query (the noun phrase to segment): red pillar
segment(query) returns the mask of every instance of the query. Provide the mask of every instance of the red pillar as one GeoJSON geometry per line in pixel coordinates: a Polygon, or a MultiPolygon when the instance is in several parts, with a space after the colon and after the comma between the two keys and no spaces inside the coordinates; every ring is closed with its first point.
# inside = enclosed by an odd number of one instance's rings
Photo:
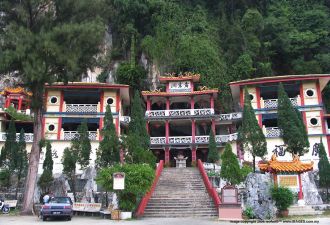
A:
{"type": "Polygon", "coordinates": [[[58,129],[57,136],[57,140],[60,140],[61,139],[61,135],[62,123],[62,117],[59,117],[58,120],[58,129]]]}
{"type": "Polygon", "coordinates": [[[212,121],[211,127],[214,134],[215,135],[216,135],[215,122],[215,121],[213,118],[212,121]]]}
{"type": "Polygon", "coordinates": [[[214,97],[212,93],[210,100],[210,108],[214,109],[214,97]]]}
{"type": "Polygon", "coordinates": [[[196,147],[193,147],[191,151],[192,151],[192,162],[196,162],[196,147]]]}
{"type": "Polygon", "coordinates": [[[166,110],[169,110],[170,108],[170,102],[169,98],[166,98],[166,110]]]}
{"type": "Polygon", "coordinates": [[[165,150],[165,164],[169,163],[170,159],[170,155],[169,151],[170,151],[168,147],[166,147],[165,150]]]}
{"type": "Polygon", "coordinates": [[[99,141],[103,140],[102,139],[101,130],[102,132],[103,126],[103,118],[100,118],[99,123],[99,141]]]}
{"type": "Polygon", "coordinates": [[[304,93],[303,88],[303,84],[301,81],[300,86],[300,92],[301,106],[304,106],[305,105],[304,100],[304,93]]]}
{"type": "Polygon", "coordinates": [[[256,87],[256,92],[257,104],[257,108],[260,109],[261,108],[260,95],[260,87],[256,87]]]}
{"type": "Polygon", "coordinates": [[[195,141],[195,121],[196,120],[192,119],[192,142],[194,145],[195,141]]]}
{"type": "Polygon", "coordinates": [[[21,110],[22,106],[22,97],[19,97],[18,104],[18,110],[21,110]]]}
{"type": "Polygon", "coordinates": [[[151,107],[151,101],[149,97],[147,97],[147,111],[150,111],[151,107]]]}
{"type": "Polygon", "coordinates": [[[104,104],[104,91],[101,91],[100,94],[100,112],[102,113],[103,112],[104,104]]]}
{"type": "Polygon", "coordinates": [[[165,125],[165,130],[166,140],[166,144],[170,143],[169,142],[169,122],[170,121],[166,120],[165,125]]]}
{"type": "Polygon", "coordinates": [[[146,126],[147,132],[150,136],[149,123],[150,122],[146,122],[146,126]]]}
{"type": "Polygon", "coordinates": [[[298,200],[303,200],[303,196],[302,185],[301,177],[301,173],[298,174],[299,187],[298,200]]]}
{"type": "Polygon", "coordinates": [[[9,96],[7,99],[7,109],[11,104],[11,98],[9,96]]]}
{"type": "Polygon", "coordinates": [[[274,174],[273,172],[274,186],[277,187],[278,185],[277,180],[277,176],[276,171],[274,174]]]}
{"type": "Polygon", "coordinates": [[[191,104],[191,109],[194,109],[194,104],[195,104],[193,96],[192,96],[190,100],[191,104]]]}

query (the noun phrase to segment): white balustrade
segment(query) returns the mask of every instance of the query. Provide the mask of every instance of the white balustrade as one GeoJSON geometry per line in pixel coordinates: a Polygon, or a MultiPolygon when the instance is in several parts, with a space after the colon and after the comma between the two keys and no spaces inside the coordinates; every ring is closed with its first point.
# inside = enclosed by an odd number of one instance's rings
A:
{"type": "Polygon", "coordinates": [[[169,137],[169,144],[191,144],[192,142],[192,136],[173,136],[175,137],[171,136],[173,137],[169,137]]]}
{"type": "MultiPolygon", "coordinates": [[[[266,108],[277,108],[278,106],[278,99],[265,99],[267,100],[263,100],[263,107],[266,108]]],[[[293,106],[297,107],[298,105],[299,107],[298,101],[299,95],[298,97],[292,98],[290,98],[290,100],[293,106]]]]}
{"type": "Polygon", "coordinates": [[[166,144],[166,137],[151,137],[150,139],[150,143],[154,145],[166,144]]]}
{"type": "Polygon", "coordinates": [[[120,116],[120,121],[125,123],[129,123],[131,119],[130,116],[120,116]]]}
{"type": "Polygon", "coordinates": [[[66,104],[66,112],[70,112],[87,113],[94,113],[98,112],[98,104],[66,104]]]}
{"type": "Polygon", "coordinates": [[[280,137],[281,135],[281,130],[277,127],[265,127],[266,133],[266,137],[280,137]]]}
{"type": "Polygon", "coordinates": [[[195,143],[198,144],[208,144],[209,142],[209,136],[195,136],[195,143]]]}
{"type": "MultiPolygon", "coordinates": [[[[78,131],[66,131],[62,132],[64,133],[64,140],[72,140],[76,138],[79,138],[79,134],[78,131]]],[[[90,140],[96,140],[97,138],[97,131],[88,131],[89,135],[88,135],[90,140]]]]}
{"type": "Polygon", "coordinates": [[[194,109],[193,112],[194,110],[194,115],[196,116],[200,116],[213,115],[214,113],[214,109],[210,108],[205,108],[203,109],[194,109]]]}
{"type": "Polygon", "coordinates": [[[168,111],[168,116],[173,117],[185,117],[190,116],[192,115],[192,111],[189,109],[179,109],[175,110],[165,110],[168,111]]]}
{"type": "MultiPolygon", "coordinates": [[[[25,142],[33,142],[33,133],[25,133],[24,139],[25,137],[25,142]]],[[[0,141],[6,141],[6,134],[5,132],[1,132],[0,135],[0,141]]],[[[16,141],[20,141],[19,140],[20,133],[16,133],[16,141]]]]}
{"type": "Polygon", "coordinates": [[[202,116],[213,115],[214,113],[214,109],[208,108],[204,108],[206,109],[183,109],[165,110],[156,110],[146,111],[145,116],[148,117],[152,118],[153,117],[181,117],[198,116],[202,116]]]}

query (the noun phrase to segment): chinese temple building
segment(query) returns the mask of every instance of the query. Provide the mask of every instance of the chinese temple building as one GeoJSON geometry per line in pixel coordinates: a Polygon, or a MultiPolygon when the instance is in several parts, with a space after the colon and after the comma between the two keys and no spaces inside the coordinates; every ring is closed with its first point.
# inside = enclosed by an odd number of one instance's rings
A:
{"type": "Polygon", "coordinates": [[[211,129],[215,135],[216,142],[219,148],[223,147],[225,143],[230,142],[236,151],[235,141],[237,140],[236,126],[236,122],[241,119],[241,113],[223,114],[219,114],[215,107],[215,100],[217,97],[218,89],[212,89],[205,87],[198,87],[197,84],[200,80],[200,74],[187,73],[177,76],[173,74],[160,77],[160,83],[165,85],[165,90],[143,91],[142,94],[146,103],[147,109],[145,115],[147,122],[147,129],[150,135],[150,147],[158,160],[165,160],[165,163],[175,166],[174,157],[180,154],[187,158],[187,166],[199,159],[206,161],[208,152],[209,136],[211,129]]]}
{"type": "MultiPolygon", "coordinates": [[[[310,147],[309,152],[300,157],[302,161],[318,161],[318,148],[321,139],[329,155],[330,153],[330,146],[329,125],[330,120],[326,121],[325,110],[322,97],[322,91],[330,80],[330,74],[310,74],[308,75],[294,75],[266,77],[230,82],[230,86],[234,102],[238,111],[242,109],[244,102],[244,87],[246,86],[250,95],[252,106],[254,108],[257,120],[266,137],[268,152],[265,157],[269,158],[274,154],[281,160],[291,160],[291,155],[286,152],[284,143],[281,137],[281,130],[278,128],[277,119],[278,87],[279,83],[282,83],[293,105],[300,111],[307,130],[310,147]]],[[[252,157],[248,152],[244,152],[244,160],[252,161],[252,157]]],[[[261,160],[259,157],[257,161],[261,160]]],[[[318,164],[316,162],[314,166],[318,164]]]]}
{"type": "Polygon", "coordinates": [[[292,161],[278,161],[275,153],[271,158],[271,160],[267,162],[260,162],[258,165],[262,172],[268,172],[273,173],[274,185],[284,186],[294,190],[294,191],[298,191],[298,204],[303,204],[303,196],[302,183],[301,174],[309,171],[313,170],[313,166],[314,162],[312,161],[308,163],[302,163],[297,155],[294,156],[292,161]]]}

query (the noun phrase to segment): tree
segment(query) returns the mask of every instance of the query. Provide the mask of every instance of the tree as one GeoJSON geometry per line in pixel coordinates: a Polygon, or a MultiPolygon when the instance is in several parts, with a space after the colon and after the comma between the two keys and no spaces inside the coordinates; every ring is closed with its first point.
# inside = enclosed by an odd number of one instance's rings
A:
{"type": "Polygon", "coordinates": [[[113,123],[113,118],[111,110],[111,106],[107,105],[104,120],[104,125],[103,129],[101,133],[103,138],[100,143],[98,148],[97,153],[96,165],[100,168],[110,167],[110,166],[120,162],[120,145],[114,124],[113,123]]]}
{"type": "Polygon", "coordinates": [[[79,5],[75,0],[47,1],[42,0],[30,1],[19,1],[5,0],[2,3],[1,14],[0,69],[0,74],[10,73],[19,77],[25,86],[32,92],[31,101],[31,108],[34,114],[34,136],[32,148],[30,156],[28,173],[26,179],[24,198],[22,208],[22,213],[27,214],[32,212],[32,201],[36,183],[40,153],[39,143],[42,137],[42,120],[44,84],[56,81],[62,81],[66,82],[80,76],[81,74],[94,66],[96,61],[96,56],[101,50],[100,46],[104,37],[106,8],[103,0],[92,1],[86,0],[79,1],[79,5]]]}
{"type": "Polygon", "coordinates": [[[27,153],[26,149],[26,145],[24,129],[21,129],[19,137],[18,147],[17,160],[17,167],[16,171],[17,177],[17,185],[15,195],[15,197],[17,200],[18,190],[22,177],[25,177],[27,173],[28,163],[27,153]]]}
{"type": "Polygon", "coordinates": [[[282,134],[283,141],[287,146],[286,150],[292,154],[296,154],[303,155],[308,152],[309,142],[307,136],[306,128],[300,116],[300,112],[295,109],[290,100],[281,82],[279,86],[278,97],[278,125],[281,130],[282,134]]]}
{"type": "Polygon", "coordinates": [[[62,158],[63,172],[66,176],[70,178],[72,183],[71,188],[72,186],[72,190],[74,197],[75,202],[76,200],[76,193],[75,189],[76,179],[76,168],[77,158],[74,151],[70,147],[69,149],[68,147],[64,149],[63,157],[62,158]]]}
{"type": "Polygon", "coordinates": [[[244,98],[244,105],[242,122],[242,126],[239,128],[238,133],[239,140],[242,145],[244,150],[246,150],[250,152],[253,158],[253,170],[255,173],[255,159],[258,155],[258,157],[263,157],[267,152],[267,143],[264,135],[259,125],[253,108],[252,109],[251,100],[249,94],[245,87],[244,93],[245,91],[244,98]]]}
{"type": "Polygon", "coordinates": [[[241,181],[241,173],[238,161],[236,156],[232,151],[231,145],[228,142],[225,147],[225,149],[221,157],[222,162],[220,176],[232,185],[235,185],[240,183],[241,181]]]}
{"type": "Polygon", "coordinates": [[[47,141],[46,147],[46,151],[45,158],[43,164],[43,172],[39,179],[38,183],[41,188],[44,192],[47,192],[53,181],[53,164],[52,153],[52,149],[51,145],[49,141],[47,141]]]}
{"type": "Polygon", "coordinates": [[[209,136],[209,149],[207,161],[210,163],[215,163],[219,161],[220,157],[216,144],[215,138],[212,128],[209,136]]]}
{"type": "Polygon", "coordinates": [[[320,159],[318,163],[319,175],[319,181],[320,187],[326,188],[327,192],[327,202],[328,200],[328,195],[329,191],[328,190],[330,186],[330,164],[323,144],[321,140],[320,142],[319,151],[319,159],[320,159]]]}
{"type": "Polygon", "coordinates": [[[17,158],[18,150],[18,146],[16,140],[16,132],[15,123],[12,119],[9,123],[9,125],[8,129],[6,133],[6,140],[4,145],[1,151],[1,163],[2,167],[7,167],[12,174],[14,171],[17,167],[18,161],[17,162],[18,156],[17,158]]]}
{"type": "Polygon", "coordinates": [[[86,168],[89,164],[91,149],[91,144],[90,142],[88,129],[87,120],[83,120],[83,121],[78,127],[78,132],[79,136],[72,141],[75,142],[74,146],[76,146],[77,150],[76,148],[78,158],[77,161],[81,168],[86,168]]]}

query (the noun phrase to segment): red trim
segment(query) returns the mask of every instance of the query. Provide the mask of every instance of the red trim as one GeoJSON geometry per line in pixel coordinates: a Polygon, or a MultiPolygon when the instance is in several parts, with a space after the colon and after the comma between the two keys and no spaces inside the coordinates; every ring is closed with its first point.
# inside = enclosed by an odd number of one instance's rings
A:
{"type": "Polygon", "coordinates": [[[302,112],[303,120],[303,121],[305,125],[307,134],[308,134],[308,127],[306,115],[306,112],[302,112]]]}
{"type": "Polygon", "coordinates": [[[195,91],[194,90],[194,82],[192,81],[190,81],[191,88],[191,92],[195,91]]]}
{"type": "Polygon", "coordinates": [[[202,161],[199,159],[198,158],[197,165],[198,163],[198,168],[202,176],[204,183],[205,186],[209,194],[212,198],[216,207],[217,208],[218,208],[221,202],[220,197],[219,197],[217,192],[216,192],[215,188],[213,188],[209,180],[204,168],[202,161]]]}
{"type": "Polygon", "coordinates": [[[318,98],[318,103],[321,104],[322,104],[322,93],[321,92],[319,80],[316,82],[316,86],[318,98]]]}
{"type": "Polygon", "coordinates": [[[99,123],[99,141],[103,140],[102,139],[101,130],[102,132],[103,126],[103,122],[104,118],[100,118],[99,123]]]}
{"type": "Polygon", "coordinates": [[[210,100],[210,108],[214,109],[214,97],[215,96],[211,95],[210,100]]]}
{"type": "Polygon", "coordinates": [[[302,200],[303,198],[302,182],[301,179],[301,173],[298,174],[299,189],[298,196],[298,200],[302,200]]]}
{"type": "Polygon", "coordinates": [[[169,142],[169,122],[170,121],[166,120],[165,125],[166,140],[166,144],[170,143],[169,142]]]}
{"type": "Polygon", "coordinates": [[[190,100],[191,104],[190,102],[191,105],[191,109],[194,109],[195,101],[194,102],[194,98],[195,97],[191,96],[191,102],[190,100]]]}
{"type": "Polygon", "coordinates": [[[257,108],[260,109],[261,108],[260,95],[260,88],[258,87],[256,87],[256,92],[257,104],[257,108]]]}
{"type": "Polygon", "coordinates": [[[129,85],[124,85],[120,84],[116,85],[106,84],[99,83],[94,85],[91,85],[91,83],[78,83],[74,84],[56,84],[52,85],[46,84],[45,87],[47,89],[56,89],[54,88],[66,89],[68,88],[75,89],[112,89],[129,88],[129,85]]]}
{"type": "Polygon", "coordinates": [[[304,95],[303,86],[303,82],[301,82],[300,87],[300,94],[301,102],[301,106],[304,106],[305,105],[304,100],[304,95]]]}
{"type": "Polygon", "coordinates": [[[63,108],[64,98],[64,92],[62,89],[60,96],[60,105],[59,112],[63,112],[63,108]]]}
{"type": "Polygon", "coordinates": [[[120,135],[119,130],[119,117],[115,119],[115,126],[116,132],[118,136],[120,135]]]}
{"type": "Polygon", "coordinates": [[[170,110],[170,102],[169,98],[166,98],[166,110],[170,110]]]}
{"type": "Polygon", "coordinates": [[[324,117],[324,112],[322,111],[320,111],[321,123],[323,134],[327,135],[325,134],[327,134],[325,122],[324,117]]]}
{"type": "Polygon", "coordinates": [[[195,162],[196,162],[196,149],[194,146],[191,151],[192,151],[192,161],[195,162]]]}
{"type": "Polygon", "coordinates": [[[136,211],[136,216],[142,216],[147,205],[149,200],[151,197],[157,185],[159,179],[161,175],[164,165],[164,161],[162,160],[160,160],[159,164],[155,172],[155,177],[152,185],[149,192],[148,191],[142,199],[136,211]]]}
{"type": "Polygon", "coordinates": [[[120,111],[120,107],[121,109],[120,104],[120,92],[121,91],[117,90],[116,97],[116,112],[119,113],[120,111]]]}
{"type": "Polygon", "coordinates": [[[194,145],[195,141],[195,121],[196,120],[192,119],[192,142],[194,145]]]}
{"type": "Polygon", "coordinates": [[[150,111],[151,109],[151,101],[149,97],[147,97],[147,111],[150,111]]]}
{"type": "Polygon", "coordinates": [[[165,164],[168,164],[170,160],[169,161],[170,157],[170,151],[168,147],[166,147],[165,150],[165,164]]]}
{"type": "Polygon", "coordinates": [[[205,90],[203,91],[184,92],[152,92],[146,91],[148,92],[142,92],[142,95],[145,96],[161,96],[159,97],[166,96],[184,96],[199,95],[214,94],[214,93],[216,94],[220,91],[216,90],[205,90]]]}
{"type": "Polygon", "coordinates": [[[268,77],[260,78],[252,80],[247,80],[232,82],[228,84],[231,86],[238,86],[255,84],[274,83],[292,81],[311,80],[316,80],[322,78],[330,78],[330,74],[323,74],[323,76],[314,76],[317,75],[321,75],[319,74],[310,74],[306,75],[300,75],[286,76],[278,77],[280,76],[274,77],[268,77]]]}
{"type": "Polygon", "coordinates": [[[101,91],[100,96],[100,111],[101,113],[105,110],[103,110],[104,106],[104,91],[101,91]]]}
{"type": "Polygon", "coordinates": [[[22,106],[22,97],[20,97],[18,101],[18,110],[21,110],[22,106]]]}
{"type": "Polygon", "coordinates": [[[166,92],[169,92],[169,83],[166,83],[166,92]]]}
{"type": "Polygon", "coordinates": [[[61,140],[61,136],[62,122],[62,117],[59,117],[58,120],[58,127],[57,140],[61,140]]]}
{"type": "Polygon", "coordinates": [[[244,103],[244,99],[243,88],[240,88],[240,104],[243,109],[244,103]]]}
{"type": "Polygon", "coordinates": [[[260,127],[261,129],[263,125],[262,122],[262,114],[258,114],[258,123],[260,127]]]}

